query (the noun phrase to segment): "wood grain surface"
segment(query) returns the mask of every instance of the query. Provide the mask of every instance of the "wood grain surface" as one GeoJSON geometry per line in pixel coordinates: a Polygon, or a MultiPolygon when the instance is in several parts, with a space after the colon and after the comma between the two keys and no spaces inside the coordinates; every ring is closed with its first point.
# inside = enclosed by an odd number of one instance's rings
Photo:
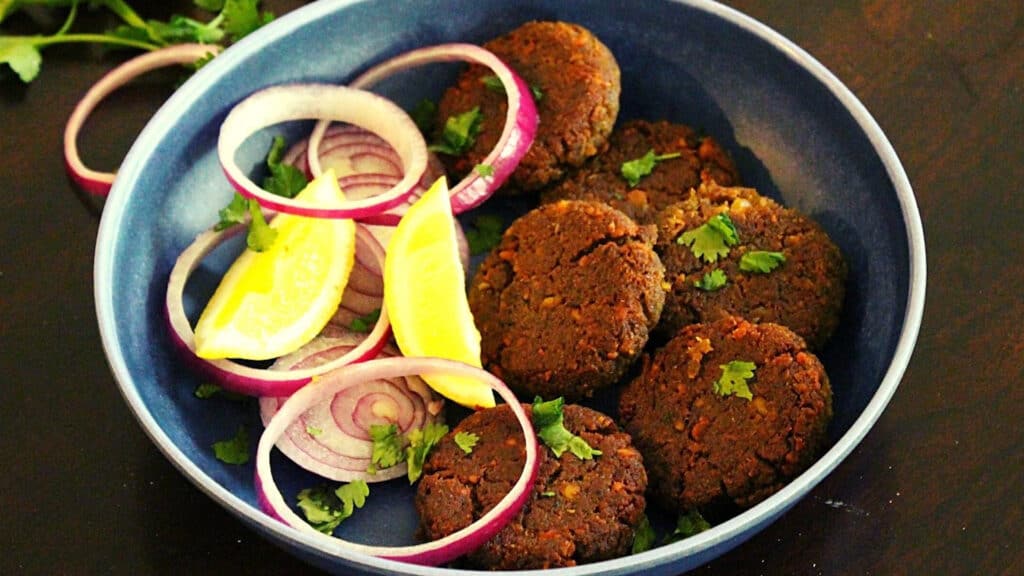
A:
{"type": "MultiPolygon", "coordinates": [[[[924,320],[915,354],[892,403],[859,447],[805,499],[759,535],[693,574],[1024,575],[1024,424],[1024,65],[1024,5],[1018,0],[959,1],[894,0],[798,2],[790,0],[729,0],[728,4],[776,29],[815,56],[853,90],[887,133],[910,177],[922,215],[928,250],[928,288],[924,320]]],[[[40,77],[28,86],[10,77],[0,80],[0,205],[7,219],[0,229],[0,442],[0,574],[315,574],[314,570],[256,535],[190,484],[152,445],[121,398],[102,354],[94,313],[92,259],[101,201],[79,195],[65,174],[61,151],[62,127],[76,100],[118,59],[118,55],[81,47],[47,48],[40,77]]],[[[114,169],[149,116],[174,89],[174,74],[153,74],[114,96],[96,112],[80,142],[88,164],[114,169]]],[[[189,9],[188,0],[132,3],[142,12],[155,18],[189,9]]],[[[37,22],[22,17],[4,25],[20,31],[58,25],[37,12],[37,22]]],[[[280,14],[303,2],[265,1],[264,6],[280,14]]],[[[87,12],[81,23],[102,28],[106,20],[87,12]]]]}

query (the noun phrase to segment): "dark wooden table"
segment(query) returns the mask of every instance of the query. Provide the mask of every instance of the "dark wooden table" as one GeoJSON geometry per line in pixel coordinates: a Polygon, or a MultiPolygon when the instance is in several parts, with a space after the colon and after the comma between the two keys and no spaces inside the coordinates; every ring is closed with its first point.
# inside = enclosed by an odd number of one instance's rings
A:
{"type": "MultiPolygon", "coordinates": [[[[695,574],[1024,574],[1024,296],[1024,5],[1018,0],[951,2],[881,0],[814,2],[783,0],[733,0],[728,3],[775,28],[815,55],[858,95],[889,136],[912,181],[925,225],[929,274],[926,312],[916,351],[896,396],[866,440],[809,496],[760,535],[695,574]]],[[[0,228],[0,452],[0,574],[300,574],[314,571],[257,536],[186,481],[150,443],[122,400],[104,360],[94,314],[92,262],[100,202],[81,198],[65,176],[61,151],[62,127],[76,100],[119,58],[85,48],[47,49],[40,78],[27,87],[11,77],[0,80],[0,206],[8,218],[0,228]]],[[[115,96],[97,112],[81,141],[89,164],[113,169],[149,115],[173,89],[173,76],[158,74],[115,96]]],[[[189,1],[132,3],[153,18],[188,9],[189,1]]],[[[266,7],[281,14],[302,1],[264,1],[266,7]]],[[[86,14],[83,23],[103,24],[96,15],[86,14]]],[[[37,24],[21,19],[13,24],[29,28],[37,24]]]]}

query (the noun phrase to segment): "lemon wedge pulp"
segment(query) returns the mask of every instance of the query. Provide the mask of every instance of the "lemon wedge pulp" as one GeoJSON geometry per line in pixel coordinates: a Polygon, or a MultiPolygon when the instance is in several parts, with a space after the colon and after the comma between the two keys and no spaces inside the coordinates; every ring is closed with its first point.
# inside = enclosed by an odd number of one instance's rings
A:
{"type": "MultiPolygon", "coordinates": [[[[224,276],[200,317],[195,330],[196,355],[206,359],[233,358],[263,360],[278,357],[295,350],[318,334],[337,310],[354,261],[355,245],[355,223],[347,219],[322,219],[281,213],[271,221],[270,227],[277,230],[277,236],[269,248],[261,253],[246,249],[235,261],[224,276]]],[[[338,205],[345,200],[333,171],[329,170],[311,182],[295,198],[307,202],[326,205],[338,205]]]]}
{"type": "MultiPolygon", "coordinates": [[[[397,226],[388,246],[384,268],[384,301],[392,326],[393,335],[402,353],[407,356],[441,357],[480,367],[480,335],[474,323],[466,295],[465,272],[460,261],[447,183],[443,177],[436,181],[426,193],[410,207],[397,226]]],[[[484,408],[496,405],[491,387],[479,381],[468,378],[440,374],[423,376],[424,380],[441,395],[469,408],[484,408]]]]}

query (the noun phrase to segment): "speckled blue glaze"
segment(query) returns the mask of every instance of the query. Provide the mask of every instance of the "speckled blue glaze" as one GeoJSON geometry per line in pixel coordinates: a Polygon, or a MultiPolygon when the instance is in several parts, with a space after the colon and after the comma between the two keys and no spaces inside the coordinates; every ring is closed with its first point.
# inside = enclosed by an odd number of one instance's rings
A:
{"type": "MultiPolygon", "coordinates": [[[[183,366],[169,345],[163,314],[164,285],[174,260],[198,232],[210,225],[231,194],[214,155],[217,130],[232,104],[260,87],[292,81],[346,81],[368,64],[418,46],[447,41],[482,42],[533,18],[575,21],[594,31],[619,58],[623,83],[621,117],[665,118],[699,127],[718,138],[732,152],[747,183],[818,220],[838,244],[850,263],[849,295],[840,329],[822,356],[835,388],[835,420],[830,431],[830,448],[818,462],[779,493],[746,512],[695,537],[634,556],[544,574],[673,574],[698,566],[746,540],[784,512],[841,462],[871,428],[897,387],[916,340],[925,296],[925,260],[922,228],[910,185],[890,144],[866,110],[844,86],[809,55],[763,25],[725,7],[702,1],[528,1],[511,3],[500,0],[367,1],[323,0],[287,15],[225,52],[180,88],[146,127],[126,158],[104,211],[96,251],[95,277],[98,320],[109,361],[128,404],[157,446],[198,487],[257,531],[318,566],[340,574],[467,574],[472,572],[402,565],[337,550],[327,550],[258,511],[250,467],[227,466],[214,459],[209,444],[234,434],[240,424],[260,430],[255,405],[221,400],[196,401],[192,393],[199,380],[183,366]]],[[[358,541],[397,544],[411,542],[416,521],[411,490],[400,481],[376,486],[367,510],[344,523],[342,536],[358,541]]],[[[456,72],[449,66],[404,75],[380,89],[407,105],[425,96],[436,96],[456,72]]],[[[213,256],[198,272],[186,306],[193,311],[231,258],[226,252],[213,256]]],[[[309,485],[315,480],[280,458],[274,467],[285,494],[309,485]]],[[[241,165],[257,166],[270,138],[263,132],[241,151],[241,165]]],[[[295,135],[305,127],[296,123],[275,130],[295,135]]]]}

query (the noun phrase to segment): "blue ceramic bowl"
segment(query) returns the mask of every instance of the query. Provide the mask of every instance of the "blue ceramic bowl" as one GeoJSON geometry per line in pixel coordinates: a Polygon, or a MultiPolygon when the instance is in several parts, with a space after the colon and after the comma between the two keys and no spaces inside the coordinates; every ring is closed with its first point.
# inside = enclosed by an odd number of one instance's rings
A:
{"type": "MultiPolygon", "coordinates": [[[[730,9],[706,1],[526,1],[482,0],[376,1],[324,0],[290,13],[231,48],[183,85],[149,123],[127,156],[105,208],[96,249],[95,277],[97,312],[106,353],[126,401],[157,446],[192,482],[254,529],[311,562],[336,573],[455,574],[462,571],[399,564],[323,547],[262,513],[256,503],[250,466],[228,466],[215,459],[209,445],[234,434],[240,424],[259,431],[258,411],[250,404],[195,399],[192,392],[199,381],[176,357],[166,332],[162,306],[169,269],[194,236],[212,223],[231,194],[214,152],[219,125],[233,104],[260,87],[292,81],[346,81],[369,64],[418,46],[451,41],[483,42],[530,19],[560,19],[584,24],[608,45],[620,61],[623,82],[621,118],[669,119],[702,128],[729,148],[746,183],[814,217],[840,246],[850,265],[848,296],[840,329],[822,356],[835,390],[835,417],[827,450],[811,468],[765,502],[697,536],[641,554],[549,573],[560,574],[670,574],[696,567],[744,541],[786,511],[844,459],[874,424],[900,382],[917,336],[925,293],[925,252],[922,229],[911,187],[888,140],[860,102],[818,62],[774,31],[730,9]]],[[[416,522],[411,490],[396,481],[378,489],[365,510],[342,525],[345,538],[384,544],[411,543],[416,522]]],[[[387,87],[390,95],[405,104],[439,93],[455,71],[413,73],[387,87]]],[[[286,493],[314,481],[289,463],[278,459],[275,472],[286,493]]],[[[213,259],[207,268],[214,273],[227,267],[228,259],[213,259]]],[[[189,309],[201,306],[192,294],[189,309]]],[[[257,150],[246,160],[258,163],[257,150]]]]}

